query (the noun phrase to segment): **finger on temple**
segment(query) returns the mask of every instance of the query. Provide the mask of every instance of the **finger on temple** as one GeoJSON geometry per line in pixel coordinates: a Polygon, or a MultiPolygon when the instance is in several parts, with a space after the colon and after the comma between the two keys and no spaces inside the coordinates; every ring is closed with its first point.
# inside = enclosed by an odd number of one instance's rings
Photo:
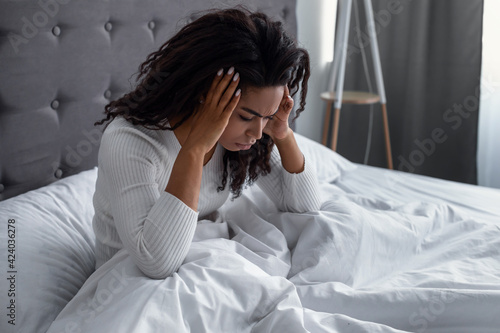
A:
{"type": "Polygon", "coordinates": [[[224,112],[228,114],[228,118],[230,116],[236,107],[240,99],[241,95],[241,93],[237,95],[235,93],[224,110],[224,112]]]}

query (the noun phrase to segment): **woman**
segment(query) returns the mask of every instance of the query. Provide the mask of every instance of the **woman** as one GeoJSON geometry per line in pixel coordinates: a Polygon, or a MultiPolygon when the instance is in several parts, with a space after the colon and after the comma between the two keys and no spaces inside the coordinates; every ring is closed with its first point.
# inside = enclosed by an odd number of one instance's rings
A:
{"type": "Polygon", "coordinates": [[[95,215],[93,225],[96,236],[96,266],[99,267],[121,249],[125,249],[144,274],[152,278],[165,278],[175,272],[184,261],[199,219],[215,220],[217,211],[232,192],[237,198],[244,187],[255,182],[280,209],[296,212],[312,211],[320,208],[316,178],[303,156],[288,125],[288,118],[293,107],[293,96],[301,88],[299,113],[304,109],[309,73],[309,59],[306,51],[297,47],[295,43],[283,30],[281,23],[270,21],[265,15],[236,9],[209,12],[183,28],[140,66],[139,83],[135,90],[106,106],[106,118],[97,124],[107,123],[100,147],[98,176],[94,198],[95,215]]]}

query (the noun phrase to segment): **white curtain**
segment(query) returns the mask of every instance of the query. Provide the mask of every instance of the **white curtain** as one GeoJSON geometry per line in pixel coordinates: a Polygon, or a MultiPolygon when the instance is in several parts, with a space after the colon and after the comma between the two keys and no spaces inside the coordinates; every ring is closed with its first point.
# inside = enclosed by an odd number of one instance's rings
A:
{"type": "Polygon", "coordinates": [[[496,0],[484,0],[483,35],[482,65],[481,82],[481,93],[479,113],[478,146],[477,160],[478,170],[478,184],[484,186],[500,188],[500,63],[498,60],[500,57],[500,21],[497,14],[500,13],[500,1],[496,0]]]}

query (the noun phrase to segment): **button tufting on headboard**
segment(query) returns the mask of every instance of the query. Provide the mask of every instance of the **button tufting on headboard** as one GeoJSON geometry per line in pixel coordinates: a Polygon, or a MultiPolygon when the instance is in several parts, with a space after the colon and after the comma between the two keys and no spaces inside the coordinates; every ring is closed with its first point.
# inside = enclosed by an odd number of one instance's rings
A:
{"type": "Polygon", "coordinates": [[[53,100],[51,103],[51,108],[55,110],[57,110],[59,107],[59,101],[57,100],[53,100]]]}
{"type": "Polygon", "coordinates": [[[106,22],[105,26],[105,30],[109,32],[112,30],[113,26],[111,22],[106,22]]]}
{"type": "Polygon", "coordinates": [[[62,178],[63,172],[61,169],[57,169],[54,174],[54,176],[58,179],[62,178]]]}
{"type": "Polygon", "coordinates": [[[61,30],[59,26],[54,26],[52,29],[52,31],[53,35],[57,37],[58,36],[60,36],[61,32],[61,30]]]}
{"type": "Polygon", "coordinates": [[[60,178],[72,175],[96,166],[102,127],[94,127],[94,123],[104,117],[104,106],[112,100],[121,96],[135,85],[135,74],[147,55],[156,50],[188,20],[196,19],[201,11],[205,11],[215,4],[220,8],[227,8],[241,4],[252,10],[260,9],[275,19],[283,19],[285,27],[292,35],[296,35],[295,0],[221,0],[217,1],[195,0],[129,0],[79,1],[57,0],[57,5],[48,12],[40,0],[0,0],[0,72],[2,76],[0,83],[0,184],[0,200],[46,185],[60,178]]]}

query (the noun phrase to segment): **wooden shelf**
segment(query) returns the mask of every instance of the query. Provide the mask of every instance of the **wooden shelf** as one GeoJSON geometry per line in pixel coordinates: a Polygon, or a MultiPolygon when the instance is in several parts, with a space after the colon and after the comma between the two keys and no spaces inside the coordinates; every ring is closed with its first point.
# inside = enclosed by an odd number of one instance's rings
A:
{"type": "MultiPolygon", "coordinates": [[[[372,93],[359,91],[344,91],[342,95],[342,104],[372,104],[380,102],[380,96],[372,93]]],[[[335,92],[324,92],[320,95],[322,100],[329,102],[332,102],[336,100],[335,96],[335,92]]]]}

